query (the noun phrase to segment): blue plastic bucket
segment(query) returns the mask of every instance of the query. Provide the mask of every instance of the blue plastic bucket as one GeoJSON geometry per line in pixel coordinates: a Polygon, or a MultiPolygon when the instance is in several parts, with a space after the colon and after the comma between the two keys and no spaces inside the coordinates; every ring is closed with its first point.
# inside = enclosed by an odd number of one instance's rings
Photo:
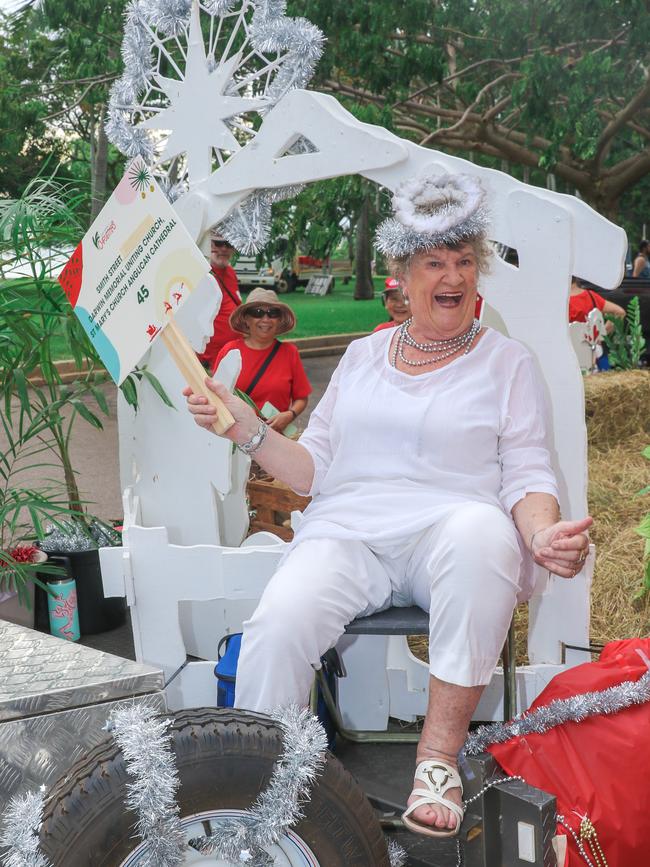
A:
{"type": "MultiPolygon", "coordinates": [[[[237,666],[241,647],[242,633],[236,633],[222,638],[218,646],[218,661],[214,670],[217,681],[217,707],[234,707],[237,666]]],[[[329,747],[333,748],[336,735],[336,730],[326,705],[319,685],[318,690],[317,717],[323,725],[327,734],[329,747]]],[[[332,666],[327,654],[320,659],[331,691],[336,701],[337,693],[337,678],[342,675],[336,666],[332,666]]]]}
{"type": "Polygon", "coordinates": [[[214,672],[217,679],[217,707],[234,707],[235,686],[237,666],[241,645],[242,633],[236,633],[222,638],[218,647],[218,661],[215,667],[214,672]]]}

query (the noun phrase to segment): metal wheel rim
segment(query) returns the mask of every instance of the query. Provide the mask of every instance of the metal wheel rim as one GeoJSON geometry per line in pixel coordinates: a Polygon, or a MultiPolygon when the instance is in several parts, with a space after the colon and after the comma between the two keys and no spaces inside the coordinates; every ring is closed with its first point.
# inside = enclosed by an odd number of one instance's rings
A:
{"type": "MultiPolygon", "coordinates": [[[[321,867],[320,863],[312,851],[299,835],[290,830],[283,835],[278,844],[266,847],[266,851],[275,858],[274,867],[321,867]]],[[[190,815],[181,819],[181,825],[187,840],[197,837],[208,835],[209,830],[218,827],[219,823],[247,815],[246,811],[230,809],[207,811],[190,815]]],[[[235,864],[218,859],[213,855],[205,855],[189,849],[184,865],[211,865],[215,867],[238,867],[235,864]]],[[[140,843],[118,867],[138,867],[147,855],[147,843],[140,843]]]]}

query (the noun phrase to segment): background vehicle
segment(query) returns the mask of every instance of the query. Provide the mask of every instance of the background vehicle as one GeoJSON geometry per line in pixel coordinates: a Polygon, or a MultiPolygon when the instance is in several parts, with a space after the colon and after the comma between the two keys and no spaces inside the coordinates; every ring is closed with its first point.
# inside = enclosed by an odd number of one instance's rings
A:
{"type": "Polygon", "coordinates": [[[255,257],[239,256],[233,267],[236,272],[240,289],[247,291],[257,286],[272,288],[276,288],[277,280],[272,268],[259,268],[255,257]]]}
{"type": "Polygon", "coordinates": [[[352,266],[349,260],[342,260],[320,259],[307,255],[295,257],[289,266],[279,258],[272,261],[272,269],[276,279],[276,290],[280,293],[290,292],[295,290],[297,286],[306,286],[312,276],[330,275],[341,278],[344,284],[348,283],[352,275],[352,266]]]}

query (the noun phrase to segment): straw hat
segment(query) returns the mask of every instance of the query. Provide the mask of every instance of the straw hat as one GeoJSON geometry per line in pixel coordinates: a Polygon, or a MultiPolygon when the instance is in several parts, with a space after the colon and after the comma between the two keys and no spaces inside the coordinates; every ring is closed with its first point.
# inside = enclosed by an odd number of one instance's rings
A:
{"type": "Polygon", "coordinates": [[[283,312],[276,334],[282,334],[290,331],[296,326],[296,319],[293,310],[286,304],[280,301],[275,290],[256,287],[249,293],[246,302],[237,307],[230,316],[229,323],[231,328],[235,331],[245,335],[250,332],[245,319],[246,312],[250,309],[261,305],[265,305],[278,308],[283,312]]]}

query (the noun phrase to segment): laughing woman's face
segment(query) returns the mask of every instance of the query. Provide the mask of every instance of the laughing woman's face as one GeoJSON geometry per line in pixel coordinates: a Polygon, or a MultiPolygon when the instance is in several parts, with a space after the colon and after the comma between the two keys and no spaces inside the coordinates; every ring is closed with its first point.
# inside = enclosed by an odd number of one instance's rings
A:
{"type": "Polygon", "coordinates": [[[407,273],[399,279],[409,300],[413,324],[418,331],[432,339],[446,339],[462,333],[469,328],[473,320],[477,295],[478,267],[476,256],[470,244],[464,244],[455,248],[441,247],[414,254],[409,263],[407,273]]]}

